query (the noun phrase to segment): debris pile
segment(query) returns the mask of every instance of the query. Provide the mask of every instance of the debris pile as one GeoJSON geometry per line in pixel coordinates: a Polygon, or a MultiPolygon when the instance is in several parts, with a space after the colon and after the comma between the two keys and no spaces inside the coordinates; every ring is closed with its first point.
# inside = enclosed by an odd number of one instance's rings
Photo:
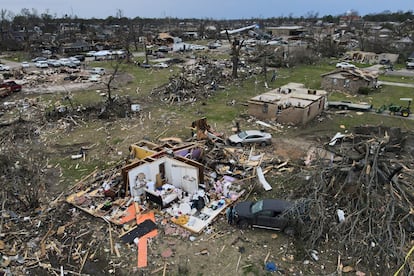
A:
{"type": "Polygon", "coordinates": [[[226,79],[226,75],[223,68],[203,59],[195,64],[183,67],[182,72],[177,75],[170,77],[169,83],[166,84],[156,89],[151,93],[154,95],[158,95],[162,101],[169,103],[179,102],[180,103],[190,103],[198,100],[207,98],[213,94],[217,89],[222,89],[226,79]]]}
{"type": "Polygon", "coordinates": [[[336,242],[341,253],[351,259],[354,264],[361,262],[374,268],[391,268],[404,262],[404,258],[411,240],[414,229],[414,219],[413,215],[414,201],[414,184],[412,180],[414,176],[413,147],[414,135],[401,132],[399,128],[370,127],[356,127],[351,135],[337,134],[324,148],[332,154],[321,156],[316,155],[308,163],[314,173],[307,184],[298,188],[297,194],[309,200],[310,213],[302,217],[302,231],[301,235],[308,248],[312,249],[322,242],[328,240],[336,242]]]}
{"type": "Polygon", "coordinates": [[[26,71],[21,69],[14,72],[14,77],[24,84],[25,89],[38,88],[39,85],[56,85],[63,84],[67,81],[78,82],[87,82],[90,74],[86,71],[78,69],[62,68],[52,68],[54,69],[38,70],[26,71]]]}

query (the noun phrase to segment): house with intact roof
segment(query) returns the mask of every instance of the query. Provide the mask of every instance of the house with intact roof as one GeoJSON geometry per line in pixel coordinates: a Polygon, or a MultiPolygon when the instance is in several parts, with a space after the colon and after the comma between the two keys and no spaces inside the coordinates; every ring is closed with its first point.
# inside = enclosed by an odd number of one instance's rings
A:
{"type": "Polygon", "coordinates": [[[315,90],[306,88],[303,84],[297,83],[288,83],[288,84],[254,97],[248,101],[248,110],[249,114],[261,120],[274,120],[279,123],[292,125],[305,124],[313,119],[323,111],[325,106],[327,92],[322,90],[315,90]]]}

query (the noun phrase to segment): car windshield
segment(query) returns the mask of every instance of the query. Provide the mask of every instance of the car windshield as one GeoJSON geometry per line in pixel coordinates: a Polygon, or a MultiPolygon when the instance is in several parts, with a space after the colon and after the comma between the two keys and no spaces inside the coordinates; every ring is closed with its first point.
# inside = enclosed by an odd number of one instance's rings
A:
{"type": "Polygon", "coordinates": [[[244,139],[247,135],[246,131],[241,131],[243,132],[238,133],[238,137],[242,139],[244,139]]]}
{"type": "Polygon", "coordinates": [[[261,200],[259,201],[258,201],[251,206],[251,211],[252,213],[256,213],[262,211],[263,207],[263,201],[261,200]]]}

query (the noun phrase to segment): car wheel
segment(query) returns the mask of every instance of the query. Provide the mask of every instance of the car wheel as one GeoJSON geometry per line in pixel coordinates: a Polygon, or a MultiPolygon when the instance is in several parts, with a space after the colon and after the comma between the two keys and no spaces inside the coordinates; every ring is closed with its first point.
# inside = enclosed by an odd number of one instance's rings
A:
{"type": "Polygon", "coordinates": [[[247,220],[242,219],[242,221],[241,219],[238,223],[238,227],[241,229],[247,229],[249,226],[249,224],[247,220]]]}
{"type": "Polygon", "coordinates": [[[263,141],[259,144],[263,147],[267,146],[267,142],[263,141]]]}
{"type": "Polygon", "coordinates": [[[244,144],[240,143],[235,144],[238,146],[236,147],[243,147],[243,145],[244,144]]]}
{"type": "Polygon", "coordinates": [[[294,236],[296,232],[295,231],[293,227],[287,227],[283,230],[284,234],[285,234],[289,236],[294,236]]]}

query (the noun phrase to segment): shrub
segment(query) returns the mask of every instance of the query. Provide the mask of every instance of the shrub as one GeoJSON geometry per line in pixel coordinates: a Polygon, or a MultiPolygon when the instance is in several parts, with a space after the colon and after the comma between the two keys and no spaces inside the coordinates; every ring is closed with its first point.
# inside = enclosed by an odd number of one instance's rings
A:
{"type": "Polygon", "coordinates": [[[369,87],[360,87],[358,90],[358,94],[364,95],[368,95],[369,93],[373,92],[373,89],[369,87]]]}

